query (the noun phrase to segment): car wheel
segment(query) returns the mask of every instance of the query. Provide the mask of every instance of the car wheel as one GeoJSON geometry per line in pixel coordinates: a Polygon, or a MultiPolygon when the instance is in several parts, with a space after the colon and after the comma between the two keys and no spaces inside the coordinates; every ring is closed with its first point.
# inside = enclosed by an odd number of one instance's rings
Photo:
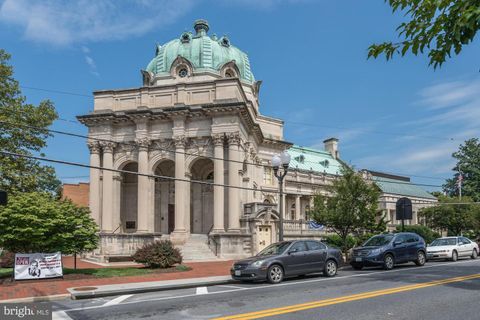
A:
{"type": "Polygon", "coordinates": [[[267,273],[267,281],[273,284],[279,283],[283,280],[284,274],[283,268],[279,265],[275,264],[275,265],[270,266],[267,273]]]}
{"type": "Polygon", "coordinates": [[[363,269],[363,265],[359,264],[352,264],[352,268],[355,270],[361,270],[363,269]]]}
{"type": "Polygon", "coordinates": [[[476,249],[473,249],[471,257],[473,259],[477,259],[478,255],[478,253],[476,249]]]}
{"type": "Polygon", "coordinates": [[[328,260],[325,265],[323,273],[326,277],[332,277],[336,275],[337,273],[337,263],[333,260],[328,260]]]}
{"type": "Polygon", "coordinates": [[[418,266],[423,266],[425,264],[426,260],[425,253],[423,251],[419,251],[417,254],[417,259],[415,260],[415,264],[418,266]]]}
{"type": "Polygon", "coordinates": [[[385,270],[389,270],[393,269],[394,265],[394,258],[391,254],[387,254],[386,256],[385,254],[383,267],[385,270]]]}
{"type": "Polygon", "coordinates": [[[458,255],[457,251],[454,250],[452,253],[451,261],[455,262],[456,261],[458,260],[458,255]]]}

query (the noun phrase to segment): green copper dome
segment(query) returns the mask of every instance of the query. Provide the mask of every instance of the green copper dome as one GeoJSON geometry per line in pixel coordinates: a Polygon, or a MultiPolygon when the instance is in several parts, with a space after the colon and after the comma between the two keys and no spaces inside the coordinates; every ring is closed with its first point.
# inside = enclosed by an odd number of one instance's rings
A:
{"type": "Polygon", "coordinates": [[[194,22],[195,35],[190,32],[185,32],[178,38],[166,43],[167,44],[157,46],[156,55],[148,65],[146,71],[147,71],[159,76],[170,74],[173,62],[180,57],[186,59],[192,66],[193,72],[208,71],[220,72],[223,66],[233,61],[238,70],[240,79],[252,84],[255,80],[250,68],[248,56],[243,52],[231,44],[229,39],[225,36],[218,38],[214,35],[210,36],[207,35],[209,28],[207,20],[198,20],[194,22]]]}

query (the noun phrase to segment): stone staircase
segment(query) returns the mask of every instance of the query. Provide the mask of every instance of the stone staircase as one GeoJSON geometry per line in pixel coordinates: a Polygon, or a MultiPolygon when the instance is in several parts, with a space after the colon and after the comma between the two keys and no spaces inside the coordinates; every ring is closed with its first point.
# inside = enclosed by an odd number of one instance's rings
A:
{"type": "Polygon", "coordinates": [[[204,234],[191,234],[189,238],[184,245],[177,247],[181,250],[183,257],[183,261],[212,261],[219,260],[208,246],[208,235],[204,234]]]}

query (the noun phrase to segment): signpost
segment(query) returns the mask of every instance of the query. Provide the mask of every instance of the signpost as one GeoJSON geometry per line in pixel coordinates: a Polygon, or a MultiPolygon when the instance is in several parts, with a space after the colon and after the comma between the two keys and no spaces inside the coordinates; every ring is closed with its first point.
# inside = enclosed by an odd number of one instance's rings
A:
{"type": "Polygon", "coordinates": [[[401,221],[402,228],[402,232],[404,232],[404,220],[409,219],[407,220],[411,220],[413,215],[412,214],[412,203],[410,199],[405,197],[404,198],[400,198],[396,203],[396,219],[401,221]]]}
{"type": "Polygon", "coordinates": [[[3,191],[0,190],[0,205],[7,205],[8,199],[7,192],[3,191]]]}

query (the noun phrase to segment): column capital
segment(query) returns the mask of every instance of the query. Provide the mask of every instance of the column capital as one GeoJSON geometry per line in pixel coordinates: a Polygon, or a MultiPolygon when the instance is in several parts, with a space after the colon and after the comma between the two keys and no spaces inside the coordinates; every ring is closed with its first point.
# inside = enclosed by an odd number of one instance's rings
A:
{"type": "Polygon", "coordinates": [[[241,140],[240,135],[238,132],[232,132],[227,135],[229,145],[239,145],[241,140]]]}
{"type": "Polygon", "coordinates": [[[224,134],[214,134],[211,136],[214,146],[223,146],[225,138],[224,134]]]}
{"type": "Polygon", "coordinates": [[[183,135],[179,135],[181,136],[177,136],[173,137],[173,141],[175,145],[176,148],[185,148],[187,142],[187,138],[183,135]]]}
{"type": "Polygon", "coordinates": [[[101,144],[101,145],[103,149],[104,153],[112,153],[117,144],[118,143],[107,141],[103,141],[101,144]]]}
{"type": "Polygon", "coordinates": [[[139,151],[148,151],[148,148],[151,143],[151,140],[147,137],[142,137],[144,138],[139,138],[135,140],[135,142],[137,145],[139,149],[139,151]]]}
{"type": "Polygon", "coordinates": [[[94,140],[89,140],[87,143],[87,145],[91,154],[99,154],[101,150],[101,146],[99,142],[94,140]]]}

